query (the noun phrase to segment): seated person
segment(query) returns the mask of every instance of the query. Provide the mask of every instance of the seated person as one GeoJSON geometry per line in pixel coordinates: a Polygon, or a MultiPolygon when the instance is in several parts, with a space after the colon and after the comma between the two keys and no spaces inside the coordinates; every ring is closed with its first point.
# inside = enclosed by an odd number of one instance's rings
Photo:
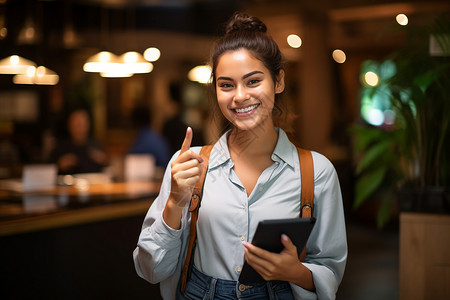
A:
{"type": "Polygon", "coordinates": [[[89,173],[95,173],[102,172],[104,167],[108,165],[108,157],[100,145],[91,135],[91,122],[89,114],[86,109],[76,109],[71,111],[67,119],[67,124],[68,138],[56,142],[55,148],[50,155],[50,162],[58,164],[58,174],[64,174],[89,173]]]}
{"type": "Polygon", "coordinates": [[[140,105],[134,108],[131,116],[133,124],[137,131],[137,135],[128,152],[130,154],[151,154],[155,159],[156,166],[165,168],[170,158],[170,152],[168,144],[164,137],[151,128],[151,118],[149,109],[146,106],[140,105]]]}

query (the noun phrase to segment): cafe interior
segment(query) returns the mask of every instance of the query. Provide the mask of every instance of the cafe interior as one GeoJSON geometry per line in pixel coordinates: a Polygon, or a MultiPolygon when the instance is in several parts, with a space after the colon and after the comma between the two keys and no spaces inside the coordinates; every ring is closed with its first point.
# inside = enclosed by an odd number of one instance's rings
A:
{"type": "Polygon", "coordinates": [[[243,11],[256,16],[266,23],[270,34],[279,45],[285,59],[286,87],[283,97],[292,113],[293,143],[326,155],[338,171],[344,203],[349,251],[346,271],[336,299],[399,299],[401,282],[399,278],[399,217],[395,209],[382,227],[377,225],[378,201],[367,201],[355,208],[356,171],[359,154],[355,148],[354,125],[385,129],[393,124],[393,110],[383,110],[363,96],[363,88],[377,84],[378,74],[366,66],[380,64],[392,53],[404,48],[413,30],[419,28],[450,9],[449,1],[355,0],[167,0],[0,0],[0,299],[160,299],[158,287],[139,278],[135,271],[132,256],[145,214],[158,193],[165,166],[182,143],[186,127],[190,126],[194,133],[193,145],[213,144],[223,132],[223,126],[210,110],[209,101],[213,101],[208,84],[210,74],[209,53],[212,44],[222,31],[222,26],[235,11],[243,11]],[[99,160],[72,169],[63,166],[57,156],[72,134],[70,124],[87,134],[99,160]],[[150,129],[145,141],[137,142],[143,128],[150,129]]]}

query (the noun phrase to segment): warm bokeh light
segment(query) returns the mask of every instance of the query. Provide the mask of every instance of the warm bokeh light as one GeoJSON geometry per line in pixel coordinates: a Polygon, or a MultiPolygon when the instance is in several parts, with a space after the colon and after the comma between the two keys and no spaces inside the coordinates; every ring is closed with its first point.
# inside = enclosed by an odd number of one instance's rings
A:
{"type": "Polygon", "coordinates": [[[404,14],[398,14],[396,17],[396,19],[397,23],[403,26],[406,26],[408,23],[408,17],[404,14]]]}
{"type": "Polygon", "coordinates": [[[345,52],[339,49],[337,49],[333,51],[332,56],[334,60],[338,63],[344,63],[346,60],[346,56],[345,52]]]}
{"type": "Polygon", "coordinates": [[[119,66],[106,72],[100,72],[100,76],[102,77],[109,78],[120,78],[129,77],[133,76],[133,73],[130,73],[126,71],[123,67],[119,65],[119,66]]]}
{"type": "Polygon", "coordinates": [[[210,81],[211,77],[211,67],[207,65],[201,65],[195,67],[189,71],[188,76],[189,80],[198,82],[204,84],[208,83],[210,81]]]}
{"type": "Polygon", "coordinates": [[[117,67],[118,61],[118,57],[114,54],[105,50],[94,55],[87,60],[83,67],[84,72],[107,72],[117,67]]]}
{"type": "Polygon", "coordinates": [[[2,27],[1,29],[0,27],[0,39],[5,39],[7,37],[8,33],[8,31],[6,27],[2,27]]]}
{"type": "Polygon", "coordinates": [[[34,62],[24,58],[17,55],[12,55],[8,57],[1,60],[0,61],[0,74],[25,74],[30,66],[37,66],[34,62]]]}
{"type": "Polygon", "coordinates": [[[287,43],[293,48],[297,48],[301,47],[302,43],[302,42],[301,38],[297,35],[296,34],[292,34],[287,37],[287,43]]]}
{"type": "Polygon", "coordinates": [[[146,49],[143,54],[145,59],[148,61],[152,62],[157,61],[160,57],[161,53],[159,49],[155,47],[151,47],[147,49],[146,49]]]}
{"type": "Polygon", "coordinates": [[[139,53],[134,51],[130,51],[125,53],[119,57],[119,61],[120,63],[125,65],[125,69],[126,69],[125,73],[130,73],[134,74],[141,73],[150,73],[153,69],[153,64],[145,60],[143,56],[139,53]]]}
{"type": "Polygon", "coordinates": [[[371,71],[367,72],[363,75],[363,83],[370,86],[377,86],[379,82],[379,78],[377,74],[371,71]]]}
{"type": "Polygon", "coordinates": [[[43,66],[36,67],[32,66],[27,68],[26,74],[18,74],[13,77],[13,83],[18,84],[26,84],[47,85],[56,85],[59,81],[59,76],[54,72],[47,68],[43,66]]]}

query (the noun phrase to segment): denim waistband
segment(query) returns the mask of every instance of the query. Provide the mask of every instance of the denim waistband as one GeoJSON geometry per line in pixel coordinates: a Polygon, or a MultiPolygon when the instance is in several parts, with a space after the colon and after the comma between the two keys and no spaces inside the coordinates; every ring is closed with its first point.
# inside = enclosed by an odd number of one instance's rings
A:
{"type": "Polygon", "coordinates": [[[272,281],[242,284],[237,281],[220,279],[214,278],[203,273],[193,266],[191,274],[190,279],[198,285],[202,287],[207,288],[214,286],[214,294],[219,295],[234,295],[239,297],[243,296],[262,295],[267,295],[271,299],[270,295],[275,294],[279,291],[291,291],[289,283],[284,281],[272,281]]]}

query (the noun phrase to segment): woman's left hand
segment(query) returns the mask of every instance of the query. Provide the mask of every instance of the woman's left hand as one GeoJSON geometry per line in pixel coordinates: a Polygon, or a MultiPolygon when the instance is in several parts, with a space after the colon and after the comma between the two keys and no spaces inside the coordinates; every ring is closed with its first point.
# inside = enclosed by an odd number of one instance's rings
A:
{"type": "Polygon", "coordinates": [[[297,247],[292,242],[287,235],[282,235],[281,240],[282,243],[285,248],[279,254],[271,252],[255,246],[248,242],[244,242],[245,250],[245,255],[247,263],[255,269],[266,281],[275,280],[288,281],[310,290],[314,290],[314,286],[311,271],[304,266],[300,261],[298,257],[297,247]]]}

